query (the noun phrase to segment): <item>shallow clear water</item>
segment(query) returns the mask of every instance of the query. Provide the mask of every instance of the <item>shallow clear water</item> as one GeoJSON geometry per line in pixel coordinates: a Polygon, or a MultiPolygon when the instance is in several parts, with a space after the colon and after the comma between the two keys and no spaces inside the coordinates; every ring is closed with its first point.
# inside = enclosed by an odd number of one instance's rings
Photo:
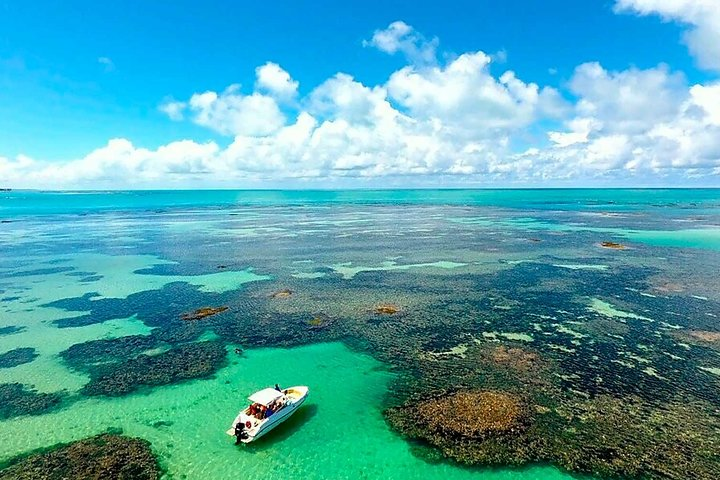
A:
{"type": "Polygon", "coordinates": [[[84,400],[58,413],[4,422],[0,454],[4,457],[17,451],[35,448],[56,442],[77,439],[101,432],[108,427],[122,428],[125,433],[150,440],[173,478],[273,478],[279,471],[290,471],[308,478],[383,478],[406,479],[445,478],[453,479],[476,478],[500,479],[539,478],[553,479],[570,478],[551,468],[538,468],[513,472],[479,472],[446,465],[431,465],[413,456],[407,443],[391,433],[382,418],[380,409],[390,376],[379,363],[366,356],[353,353],[340,344],[332,343],[295,348],[291,350],[273,349],[252,350],[233,360],[231,365],[217,373],[216,378],[157,388],[152,393],[111,400],[84,400]],[[257,444],[237,447],[224,432],[245,400],[244,395],[276,382],[289,386],[299,380],[313,387],[309,400],[290,420],[257,444]]]}
{"type": "MultiPolygon", "coordinates": [[[[716,275],[720,262],[720,190],[628,190],[550,191],[210,192],[0,193],[0,280],[0,327],[19,327],[17,332],[0,334],[0,354],[29,346],[38,356],[28,363],[0,369],[0,383],[20,383],[37,391],[65,395],[60,407],[50,412],[0,420],[0,460],[55,443],[70,441],[115,428],[148,440],[173,478],[268,478],[285,468],[307,478],[437,478],[548,479],[572,477],[551,466],[516,469],[467,469],[448,461],[430,462],[426,453],[392,432],[381,412],[404,394],[406,376],[421,375],[425,364],[454,376],[457,364],[471,363],[473,349],[499,345],[534,349],[558,367],[558,388],[581,399],[596,392],[640,395],[658,389],[674,399],[685,394],[716,403],[720,355],[688,345],[672,336],[690,329],[720,331],[720,290],[716,275]],[[228,364],[207,378],[153,387],[119,397],[87,397],[81,393],[92,374],[70,366],[60,355],[73,345],[95,340],[182,330],[177,314],[210,305],[230,305],[228,313],[201,324],[181,342],[218,339],[226,345],[228,364]],[[236,448],[224,432],[249,393],[274,383],[310,385],[310,401],[288,423],[256,445],[236,448]],[[373,308],[382,303],[396,303],[407,315],[388,322],[372,315],[373,308]],[[332,333],[308,328],[313,318],[332,318],[332,333]],[[615,339],[594,325],[600,321],[617,321],[615,339]],[[273,299],[270,294],[287,287],[294,292],[288,300],[273,299]],[[604,241],[620,242],[628,249],[614,250],[599,246],[604,241]],[[233,353],[238,341],[246,353],[233,353]],[[267,329],[286,333],[265,336],[267,329]]],[[[176,340],[165,340],[145,353],[153,356],[174,347],[176,340]]]]}

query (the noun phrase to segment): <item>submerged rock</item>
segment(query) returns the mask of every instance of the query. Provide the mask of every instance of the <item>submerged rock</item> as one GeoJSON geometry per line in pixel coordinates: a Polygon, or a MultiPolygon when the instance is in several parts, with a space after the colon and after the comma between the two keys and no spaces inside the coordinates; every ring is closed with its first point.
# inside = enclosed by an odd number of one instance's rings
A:
{"type": "Polygon", "coordinates": [[[156,480],[161,477],[162,471],[150,447],[150,443],[145,440],[110,434],[104,434],[71,443],[54,446],[47,450],[29,454],[10,460],[0,472],[0,480],[36,480],[40,479],[77,480],[100,479],[135,480],[156,480]]]}
{"type": "Polygon", "coordinates": [[[293,291],[289,289],[282,289],[271,294],[270,297],[275,299],[284,298],[288,298],[292,296],[293,295],[293,291]]]}
{"type": "Polygon", "coordinates": [[[14,349],[0,355],[0,368],[10,368],[27,363],[32,362],[38,355],[34,348],[28,347],[14,349]]]}
{"type": "Polygon", "coordinates": [[[193,312],[181,314],[180,319],[187,321],[193,321],[202,319],[226,311],[230,307],[224,306],[218,307],[203,307],[198,309],[193,312]]]}
{"type": "Polygon", "coordinates": [[[622,244],[610,241],[604,241],[600,243],[601,247],[610,249],[621,250],[627,249],[628,247],[622,244]]]}
{"type": "Polygon", "coordinates": [[[36,415],[44,413],[51,410],[59,404],[62,398],[60,394],[54,393],[39,393],[33,390],[28,389],[20,383],[5,383],[0,385],[0,419],[6,419],[22,415],[36,415]]]}
{"type": "Polygon", "coordinates": [[[393,315],[401,311],[400,307],[392,304],[381,304],[374,309],[375,313],[385,315],[393,315]]]}

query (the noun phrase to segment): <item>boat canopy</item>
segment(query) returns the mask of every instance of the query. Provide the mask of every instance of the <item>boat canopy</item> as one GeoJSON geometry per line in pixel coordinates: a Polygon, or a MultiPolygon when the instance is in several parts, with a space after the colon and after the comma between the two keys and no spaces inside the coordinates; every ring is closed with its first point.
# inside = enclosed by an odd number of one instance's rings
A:
{"type": "Polygon", "coordinates": [[[273,388],[266,388],[255,393],[248,398],[251,402],[260,404],[266,406],[278,398],[283,396],[283,393],[278,391],[273,388]]]}

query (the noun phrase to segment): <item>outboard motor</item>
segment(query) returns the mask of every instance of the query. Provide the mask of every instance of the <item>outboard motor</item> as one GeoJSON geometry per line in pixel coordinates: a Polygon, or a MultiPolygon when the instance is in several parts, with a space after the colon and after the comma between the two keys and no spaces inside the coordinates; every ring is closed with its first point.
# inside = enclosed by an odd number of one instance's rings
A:
{"type": "Polygon", "coordinates": [[[236,445],[239,445],[243,439],[247,439],[248,438],[248,434],[245,430],[245,426],[243,422],[239,422],[235,425],[234,434],[236,437],[236,445]]]}

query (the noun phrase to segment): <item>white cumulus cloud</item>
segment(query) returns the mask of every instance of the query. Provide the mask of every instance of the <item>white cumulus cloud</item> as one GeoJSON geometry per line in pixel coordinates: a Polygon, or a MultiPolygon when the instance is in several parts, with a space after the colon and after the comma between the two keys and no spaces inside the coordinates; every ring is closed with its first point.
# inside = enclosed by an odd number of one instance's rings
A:
{"type": "Polygon", "coordinates": [[[262,89],[283,99],[290,99],[297,95],[299,83],[292,79],[288,72],[275,63],[269,62],[256,69],[257,82],[257,86],[262,89]]]}
{"type": "Polygon", "coordinates": [[[388,54],[402,53],[410,62],[421,65],[432,64],[436,62],[436,51],[439,41],[436,37],[430,40],[418,32],[411,26],[401,21],[395,21],[386,28],[381,30],[376,30],[372,36],[371,40],[362,42],[366,46],[372,46],[388,54]]]}
{"type": "Polygon", "coordinates": [[[688,182],[718,183],[720,172],[720,81],[688,86],[686,77],[662,64],[654,68],[610,71],[595,61],[578,66],[562,91],[524,80],[511,70],[495,73],[491,56],[481,51],[463,53],[445,62],[419,62],[411,57],[424,49],[435,57],[435,42],[428,42],[409,26],[398,23],[372,37],[375,45],[388,52],[403,51],[411,62],[376,84],[368,85],[347,73],[336,73],[302,96],[290,74],[274,62],[258,66],[253,90],[244,91],[236,84],[220,92],[199,92],[180,100],[168,98],[158,108],[173,120],[194,122],[227,137],[226,145],[180,140],[151,150],[137,146],[127,139],[114,139],[84,157],[63,162],[48,162],[23,156],[0,159],[0,180],[12,187],[53,188],[112,188],[150,186],[244,186],[293,185],[297,186],[460,185],[507,186],[530,185],[631,185],[648,181],[677,185],[688,182]]]}
{"type": "Polygon", "coordinates": [[[219,94],[213,91],[209,91],[192,95],[188,102],[188,110],[193,114],[192,119],[196,124],[210,128],[224,135],[238,135],[261,136],[272,134],[284,125],[286,119],[274,98],[257,92],[247,95],[240,93],[240,85],[232,85],[219,94]]]}
{"type": "Polygon", "coordinates": [[[160,111],[166,114],[170,119],[175,121],[179,121],[184,119],[184,113],[188,103],[176,101],[172,99],[169,99],[165,101],[158,107],[160,111]]]}
{"type": "Polygon", "coordinates": [[[570,82],[573,93],[579,97],[575,107],[575,116],[565,122],[567,130],[547,132],[553,147],[536,152],[538,163],[547,162],[555,168],[568,168],[573,175],[580,175],[583,169],[605,176],[629,176],[636,175],[659,178],[679,174],[687,177],[717,175],[720,161],[720,84],[696,85],[688,87],[683,77],[670,71],[666,66],[645,70],[631,69],[620,72],[609,72],[596,62],[579,66],[570,82]]]}
{"type": "Polygon", "coordinates": [[[689,26],[689,30],[684,34],[684,39],[690,50],[696,57],[700,66],[713,70],[720,70],[720,1],[716,0],[616,0],[616,10],[633,12],[642,15],[658,15],[668,21],[676,21],[689,26]]]}
{"type": "Polygon", "coordinates": [[[174,121],[182,120],[186,115],[196,124],[207,127],[221,134],[235,136],[239,135],[260,136],[270,135],[286,124],[286,118],[280,107],[279,102],[290,100],[297,94],[298,82],[294,81],[286,71],[276,64],[269,62],[256,69],[256,90],[247,94],[243,93],[239,84],[231,85],[221,92],[209,91],[193,94],[188,101],[165,100],[158,108],[174,121]]]}
{"type": "Polygon", "coordinates": [[[487,68],[492,59],[482,51],[461,55],[446,66],[423,69],[408,66],[392,74],[386,86],[392,99],[411,113],[414,118],[427,120],[432,119],[440,120],[444,125],[453,127],[460,131],[468,131],[475,135],[495,135],[495,129],[516,129],[526,126],[543,113],[560,111],[563,103],[557,91],[551,88],[539,88],[537,84],[523,82],[511,71],[506,72],[498,78],[494,77],[487,68]]]}

